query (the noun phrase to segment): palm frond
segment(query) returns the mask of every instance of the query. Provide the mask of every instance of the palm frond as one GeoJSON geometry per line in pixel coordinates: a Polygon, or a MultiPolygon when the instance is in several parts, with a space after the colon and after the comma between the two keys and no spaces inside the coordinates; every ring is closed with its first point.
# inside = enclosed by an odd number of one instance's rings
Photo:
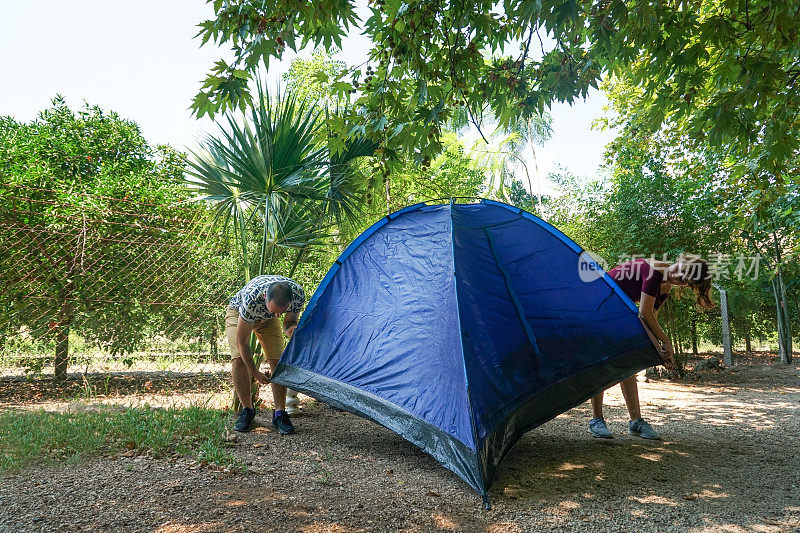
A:
{"type": "Polygon", "coordinates": [[[312,246],[324,245],[333,235],[331,223],[327,221],[321,203],[306,199],[291,199],[274,210],[270,211],[270,218],[268,226],[268,244],[284,248],[300,249],[312,246]]]}
{"type": "Polygon", "coordinates": [[[344,225],[361,217],[359,206],[363,181],[355,163],[360,158],[372,155],[378,146],[375,142],[359,137],[348,138],[343,150],[337,152],[314,143],[322,123],[320,110],[315,102],[299,101],[291,94],[278,91],[272,97],[263,84],[258,83],[256,98],[250,108],[241,115],[230,112],[225,114],[216,135],[206,135],[199,150],[190,151],[191,156],[186,168],[185,183],[197,192],[197,200],[212,203],[215,220],[225,228],[232,227],[246,255],[248,234],[255,221],[261,226],[261,254],[260,271],[265,270],[267,254],[271,260],[275,247],[302,248],[323,243],[334,234],[331,224],[344,225]]]}

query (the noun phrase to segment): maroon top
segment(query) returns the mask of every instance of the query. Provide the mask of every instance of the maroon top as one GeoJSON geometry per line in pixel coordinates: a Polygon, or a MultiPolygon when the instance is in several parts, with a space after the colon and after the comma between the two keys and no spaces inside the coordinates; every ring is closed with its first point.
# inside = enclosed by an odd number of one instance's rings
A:
{"type": "Polygon", "coordinates": [[[663,274],[657,269],[652,268],[650,264],[644,259],[637,259],[620,264],[609,271],[609,275],[615,279],[620,287],[633,301],[638,303],[642,293],[650,295],[655,298],[654,309],[658,310],[661,305],[669,298],[669,293],[664,294],[660,294],[660,286],[663,280],[663,274]]]}

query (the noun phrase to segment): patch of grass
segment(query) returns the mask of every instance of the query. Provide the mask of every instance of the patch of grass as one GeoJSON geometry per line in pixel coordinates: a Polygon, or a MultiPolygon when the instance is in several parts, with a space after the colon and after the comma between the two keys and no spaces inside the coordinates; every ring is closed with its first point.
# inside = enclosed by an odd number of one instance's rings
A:
{"type": "Polygon", "coordinates": [[[174,454],[221,466],[240,466],[227,450],[224,438],[225,420],[223,411],[196,407],[162,409],[146,407],[121,409],[102,408],[98,410],[57,413],[42,411],[11,411],[0,413],[0,472],[15,471],[34,463],[54,464],[64,462],[75,463],[92,456],[124,454],[130,455],[150,454],[156,457],[166,457],[174,454]]]}
{"type": "Polygon", "coordinates": [[[320,469],[320,483],[327,486],[330,485],[334,485],[335,483],[333,479],[333,474],[331,470],[322,466],[320,469]]]}

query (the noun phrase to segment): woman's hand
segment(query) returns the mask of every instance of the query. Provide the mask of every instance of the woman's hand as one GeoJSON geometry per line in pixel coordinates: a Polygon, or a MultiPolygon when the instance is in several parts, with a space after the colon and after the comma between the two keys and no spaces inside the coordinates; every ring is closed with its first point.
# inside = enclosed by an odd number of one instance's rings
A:
{"type": "Polygon", "coordinates": [[[664,366],[670,371],[677,373],[677,366],[675,363],[675,357],[673,348],[669,342],[662,343],[662,348],[660,352],[661,357],[664,362],[664,366]]]}

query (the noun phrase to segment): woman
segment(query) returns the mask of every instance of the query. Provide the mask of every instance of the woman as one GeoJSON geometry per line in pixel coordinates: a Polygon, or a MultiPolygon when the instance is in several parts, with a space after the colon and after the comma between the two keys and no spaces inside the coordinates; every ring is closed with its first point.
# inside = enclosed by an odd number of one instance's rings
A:
{"type": "MultiPolygon", "coordinates": [[[[674,352],[669,339],[660,326],[656,317],[657,311],[669,297],[673,287],[690,287],[696,294],[696,305],[703,307],[713,307],[710,297],[711,277],[708,272],[708,264],[698,256],[683,255],[677,262],[672,264],[651,259],[638,259],[626,262],[609,271],[620,287],[631,299],[639,303],[639,313],[653,334],[662,345],[661,355],[665,362],[665,366],[675,368],[674,352]]],[[[648,439],[659,439],[658,433],[641,417],[636,378],[635,375],[622,381],[620,385],[630,417],[628,434],[648,439]]],[[[594,437],[603,438],[613,438],[603,418],[603,391],[591,399],[593,418],[589,423],[589,429],[594,437]]]]}

